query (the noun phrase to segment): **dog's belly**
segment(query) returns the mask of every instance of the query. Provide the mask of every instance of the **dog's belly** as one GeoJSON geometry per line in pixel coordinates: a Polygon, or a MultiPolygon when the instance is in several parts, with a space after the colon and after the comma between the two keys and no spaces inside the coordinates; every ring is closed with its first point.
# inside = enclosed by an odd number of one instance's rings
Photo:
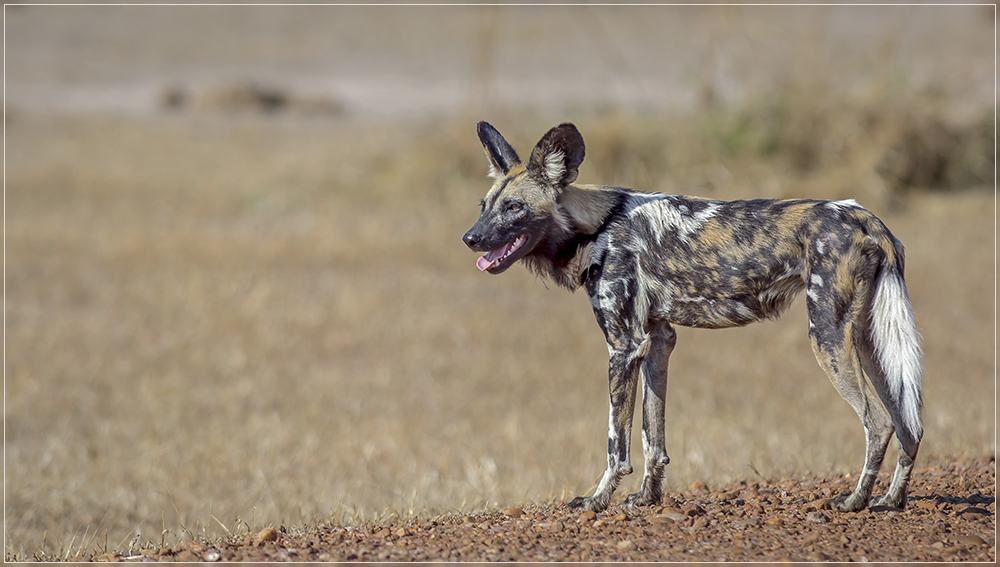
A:
{"type": "MultiPolygon", "coordinates": [[[[683,326],[705,328],[722,328],[740,326],[768,318],[777,318],[806,285],[799,274],[788,274],[762,286],[748,286],[746,280],[740,280],[731,286],[724,285],[706,289],[701,294],[681,293],[662,298],[658,305],[654,302],[650,311],[652,317],[683,326]]],[[[677,286],[673,289],[683,289],[690,286],[677,286]]]]}
{"type": "Polygon", "coordinates": [[[734,299],[714,299],[697,297],[699,298],[680,298],[672,302],[666,310],[653,311],[653,316],[681,326],[704,328],[724,328],[745,325],[763,318],[747,308],[744,302],[734,299]]]}

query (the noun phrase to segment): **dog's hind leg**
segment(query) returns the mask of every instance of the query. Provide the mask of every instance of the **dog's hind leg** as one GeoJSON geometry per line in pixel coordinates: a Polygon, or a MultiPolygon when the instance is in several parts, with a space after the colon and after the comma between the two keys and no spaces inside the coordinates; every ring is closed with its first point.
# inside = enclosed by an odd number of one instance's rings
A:
{"type": "Polygon", "coordinates": [[[644,474],[641,487],[638,493],[630,494],[624,502],[630,506],[639,506],[659,503],[662,499],[662,485],[665,467],[670,461],[665,445],[665,396],[667,387],[668,361],[676,342],[676,332],[667,322],[656,323],[650,331],[651,339],[650,350],[641,367],[643,411],[642,432],[644,463],[644,474]]]}
{"type": "Polygon", "coordinates": [[[906,503],[909,483],[920,441],[916,439],[906,430],[897,428],[896,432],[899,450],[897,464],[891,484],[886,494],[872,500],[872,506],[885,506],[897,508],[904,508],[906,503]]]}
{"type": "Polygon", "coordinates": [[[866,333],[865,317],[858,315],[867,312],[865,308],[866,294],[861,290],[856,290],[846,312],[838,317],[833,294],[814,289],[807,299],[810,321],[810,338],[814,354],[837,390],[856,412],[864,427],[866,442],[865,463],[856,488],[852,493],[835,498],[831,504],[834,509],[841,511],[858,511],[867,508],[877,476],[894,429],[892,419],[880,401],[879,397],[865,378],[861,364],[861,354],[856,347],[855,333],[866,333]]]}
{"type": "Polygon", "coordinates": [[[837,498],[831,503],[834,509],[842,511],[858,511],[867,508],[877,476],[894,429],[890,416],[883,407],[862,374],[858,354],[848,340],[846,345],[839,347],[834,346],[827,340],[818,338],[814,335],[812,339],[813,350],[819,362],[840,394],[856,412],[864,427],[866,442],[865,463],[856,488],[852,493],[837,498]]]}
{"type": "Polygon", "coordinates": [[[899,402],[892,397],[887,380],[873,352],[872,343],[868,341],[860,348],[862,365],[879,395],[893,422],[897,441],[898,450],[897,463],[891,484],[885,495],[872,499],[871,505],[899,508],[905,507],[909,482],[921,439],[912,433],[902,416],[899,402]]]}

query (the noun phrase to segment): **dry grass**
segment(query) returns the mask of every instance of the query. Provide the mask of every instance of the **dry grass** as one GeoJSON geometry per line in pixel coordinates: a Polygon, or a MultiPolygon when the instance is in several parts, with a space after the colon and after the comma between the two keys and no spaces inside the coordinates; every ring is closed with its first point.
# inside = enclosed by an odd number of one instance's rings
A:
{"type": "MultiPolygon", "coordinates": [[[[8,123],[5,547],[7,558],[68,556],[97,548],[126,549],[137,533],[143,542],[238,535],[265,525],[357,521],[561,499],[588,491],[601,473],[606,422],[606,350],[584,295],[559,292],[518,268],[496,279],[479,273],[459,237],[474,220],[487,180],[471,119],[398,129],[278,118],[239,123],[177,119],[122,120],[47,117],[16,113],[8,123]]],[[[850,110],[829,118],[842,126],[838,152],[781,145],[799,134],[761,134],[728,109],[689,118],[583,114],[577,122],[589,144],[581,180],[730,198],[756,196],[857,197],[881,216],[907,245],[909,286],[925,342],[927,373],[926,439],[922,459],[975,456],[995,450],[992,342],[992,196],[984,191],[918,193],[894,202],[872,168],[901,128],[882,124],[876,135],[850,132],[866,118],[850,110]]],[[[680,330],[668,399],[669,486],[806,473],[856,474],[864,447],[858,420],[825,379],[808,346],[801,300],[782,321],[723,331],[680,330]]],[[[525,152],[547,125],[540,119],[496,124],[525,152]]]]}

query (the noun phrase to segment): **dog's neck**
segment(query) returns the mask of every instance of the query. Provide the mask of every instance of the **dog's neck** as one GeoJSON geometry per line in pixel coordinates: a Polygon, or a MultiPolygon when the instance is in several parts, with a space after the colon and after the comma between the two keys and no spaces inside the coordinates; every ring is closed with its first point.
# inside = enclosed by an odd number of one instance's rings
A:
{"type": "Polygon", "coordinates": [[[571,228],[574,233],[591,235],[598,231],[605,223],[613,210],[622,200],[622,190],[617,188],[591,185],[567,185],[557,198],[557,204],[565,216],[571,228]]]}
{"type": "Polygon", "coordinates": [[[590,264],[590,251],[597,234],[612,216],[616,208],[620,207],[626,197],[625,191],[619,188],[588,185],[567,185],[556,200],[556,206],[552,213],[555,219],[549,231],[530,254],[523,259],[531,271],[554,282],[559,285],[572,291],[583,285],[582,276],[590,264]]]}

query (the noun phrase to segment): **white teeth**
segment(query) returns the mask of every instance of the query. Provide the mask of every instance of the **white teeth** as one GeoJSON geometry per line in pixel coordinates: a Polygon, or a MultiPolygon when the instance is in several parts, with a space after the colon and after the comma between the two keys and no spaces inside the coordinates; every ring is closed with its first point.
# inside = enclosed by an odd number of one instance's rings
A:
{"type": "Polygon", "coordinates": [[[497,262],[501,262],[512,254],[521,247],[525,243],[526,239],[526,234],[523,234],[516,239],[505,254],[497,262]]]}

